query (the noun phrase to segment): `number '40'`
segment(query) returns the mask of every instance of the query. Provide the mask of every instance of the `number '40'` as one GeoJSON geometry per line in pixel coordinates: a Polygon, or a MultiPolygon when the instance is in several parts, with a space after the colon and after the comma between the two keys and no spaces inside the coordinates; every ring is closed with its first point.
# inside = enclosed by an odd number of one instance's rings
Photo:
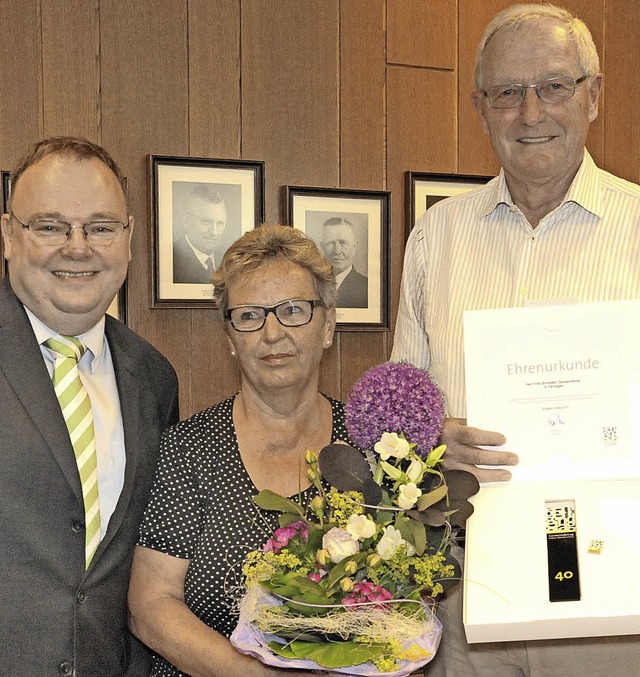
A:
{"type": "Polygon", "coordinates": [[[571,579],[574,575],[572,571],[569,570],[564,572],[560,571],[556,574],[554,578],[559,581],[562,581],[566,579],[571,579]]]}

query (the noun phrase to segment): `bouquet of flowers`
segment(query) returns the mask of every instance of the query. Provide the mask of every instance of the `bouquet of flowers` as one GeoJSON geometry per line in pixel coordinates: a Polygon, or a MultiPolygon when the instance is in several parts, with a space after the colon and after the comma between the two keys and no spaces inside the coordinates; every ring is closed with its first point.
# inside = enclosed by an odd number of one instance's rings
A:
{"type": "Polygon", "coordinates": [[[249,553],[243,568],[248,590],[241,603],[241,619],[230,641],[241,651],[252,654],[269,665],[366,675],[407,675],[431,660],[439,644],[442,628],[433,611],[434,600],[459,577],[459,566],[451,554],[452,527],[463,524],[474,509],[467,499],[480,488],[474,476],[462,471],[442,471],[439,467],[446,447],[435,447],[443,426],[444,410],[441,394],[426,372],[406,363],[386,363],[369,370],[354,387],[346,406],[346,425],[351,439],[362,451],[341,442],[324,448],[321,452],[307,451],[308,475],[317,492],[308,506],[266,490],[253,498],[261,509],[280,511],[279,527],[261,550],[249,553]]]}

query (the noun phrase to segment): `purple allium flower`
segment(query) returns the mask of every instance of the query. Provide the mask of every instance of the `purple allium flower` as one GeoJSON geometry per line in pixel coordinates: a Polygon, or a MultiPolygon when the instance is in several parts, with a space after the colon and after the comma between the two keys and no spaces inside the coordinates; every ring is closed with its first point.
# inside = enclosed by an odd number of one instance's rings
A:
{"type": "Polygon", "coordinates": [[[353,387],[346,405],[346,425],[351,439],[362,448],[372,448],[384,432],[403,433],[408,441],[416,444],[416,451],[425,456],[437,442],[441,432],[444,418],[444,406],[441,392],[431,380],[427,372],[406,362],[388,362],[376,366],[367,371],[353,387]]]}

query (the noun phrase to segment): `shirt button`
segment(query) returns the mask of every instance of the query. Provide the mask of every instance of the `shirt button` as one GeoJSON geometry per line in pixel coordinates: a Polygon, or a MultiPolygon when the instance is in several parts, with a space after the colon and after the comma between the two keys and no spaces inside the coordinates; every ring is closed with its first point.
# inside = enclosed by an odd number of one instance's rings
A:
{"type": "Polygon", "coordinates": [[[73,532],[76,533],[80,533],[84,532],[84,522],[80,520],[73,520],[72,523],[71,527],[73,532]]]}
{"type": "Polygon", "coordinates": [[[532,243],[536,242],[536,236],[531,236],[530,240],[532,243]]]}
{"type": "Polygon", "coordinates": [[[83,604],[86,600],[86,594],[82,590],[77,592],[76,596],[76,600],[78,604],[83,604]]]}
{"type": "Polygon", "coordinates": [[[58,670],[61,675],[67,676],[71,676],[73,673],[73,663],[69,661],[62,661],[58,666],[58,670]]]}

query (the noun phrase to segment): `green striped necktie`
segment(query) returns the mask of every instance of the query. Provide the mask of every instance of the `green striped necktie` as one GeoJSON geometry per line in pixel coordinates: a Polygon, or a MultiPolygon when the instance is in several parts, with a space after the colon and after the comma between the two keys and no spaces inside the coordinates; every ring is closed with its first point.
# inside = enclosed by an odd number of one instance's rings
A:
{"type": "Polygon", "coordinates": [[[43,344],[52,354],[55,359],[53,375],[53,383],[71,439],[81,481],[84,505],[86,530],[85,535],[85,567],[88,568],[100,541],[100,518],[97,471],[97,460],[93,419],[90,398],[79,377],[78,363],[87,348],[76,337],[59,336],[46,340],[43,344]]]}

